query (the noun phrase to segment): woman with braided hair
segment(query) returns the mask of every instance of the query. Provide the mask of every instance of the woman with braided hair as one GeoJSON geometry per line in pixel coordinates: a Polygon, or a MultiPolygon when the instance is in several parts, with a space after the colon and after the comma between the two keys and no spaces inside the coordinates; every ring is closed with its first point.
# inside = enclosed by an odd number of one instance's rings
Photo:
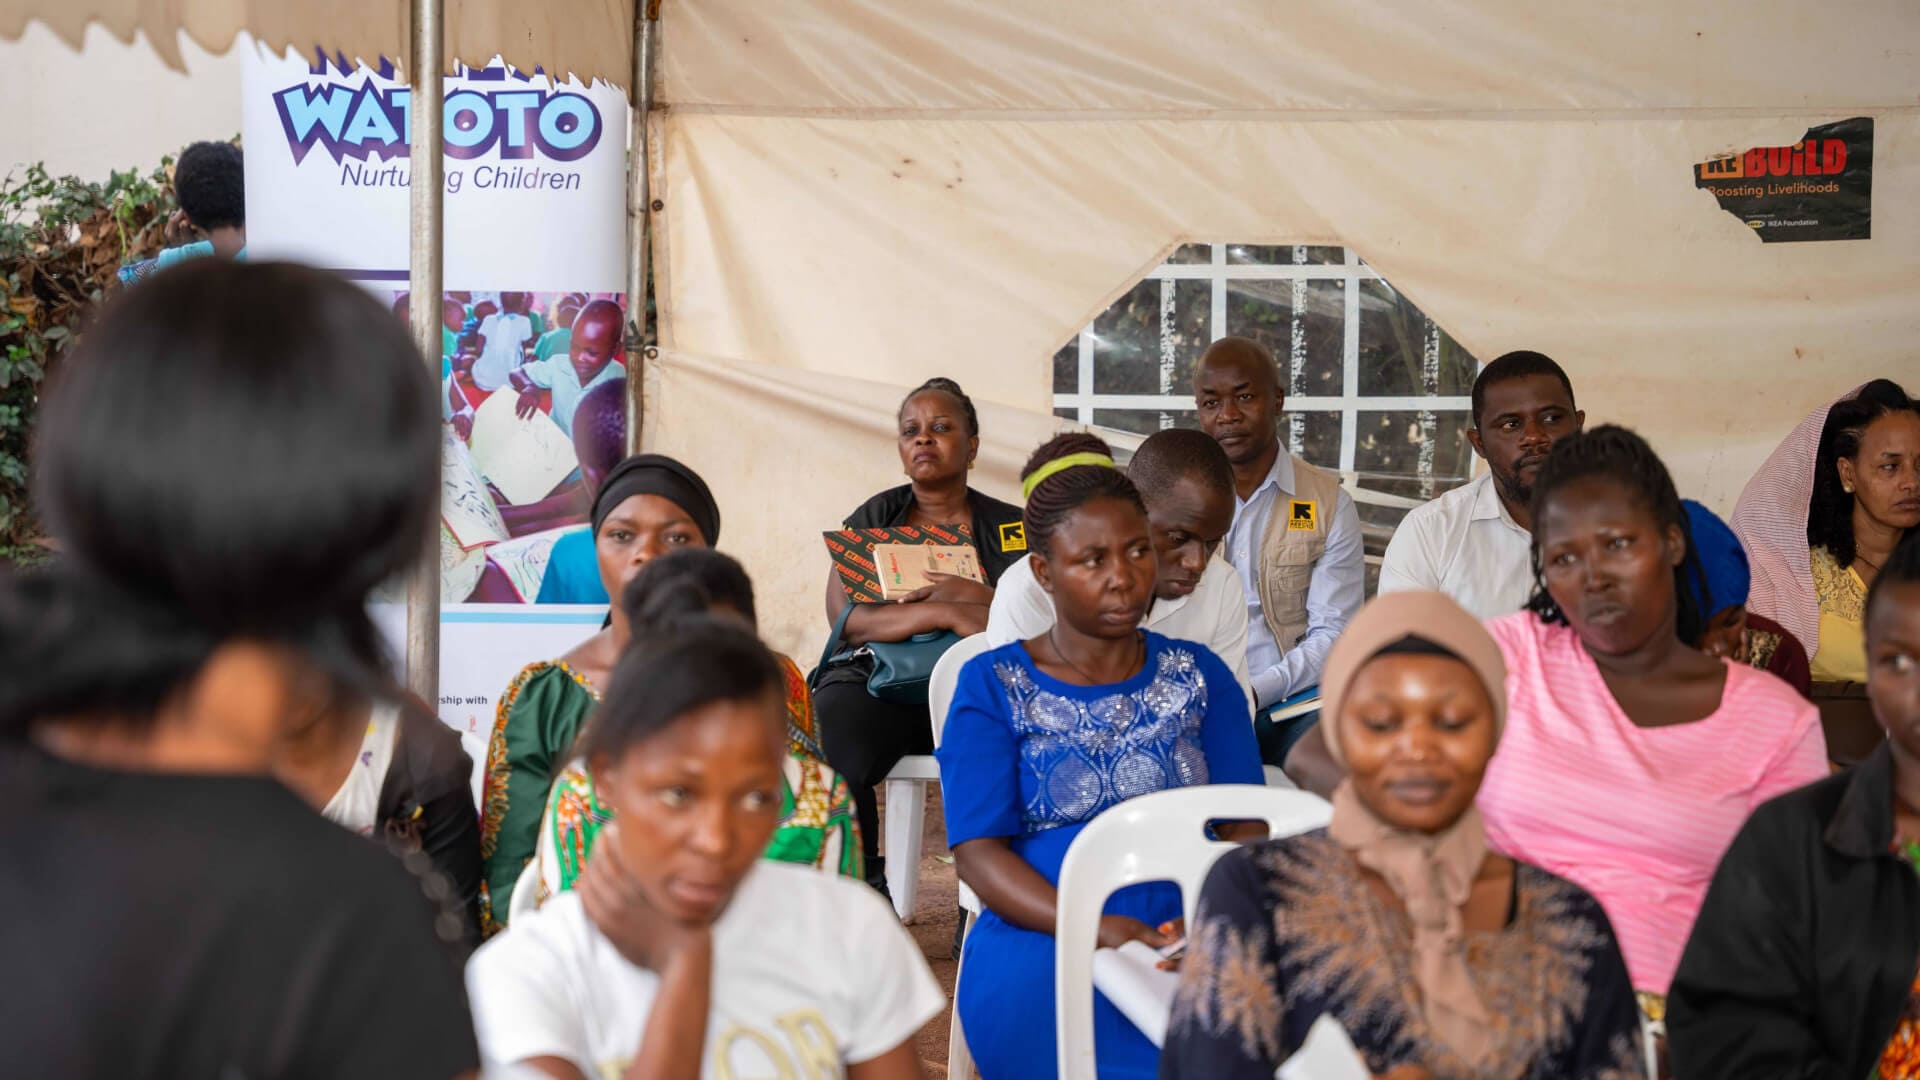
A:
{"type": "Polygon", "coordinates": [[[1505,657],[1511,721],[1478,797],[1494,849],[1571,880],[1601,900],[1618,934],[1634,987],[1652,1016],[1658,1012],[1714,867],[1750,812],[1766,799],[1826,775],[1825,747],[1814,706],[1773,675],[1695,650],[1704,624],[1687,585],[1698,573],[1685,511],[1666,467],[1643,439],[1622,427],[1604,426],[1556,444],[1535,484],[1533,550],[1536,587],[1528,610],[1487,624],[1505,657]]]}
{"type": "MultiPolygon", "coordinates": [[[[1030,568],[1056,609],[1056,621],[1043,635],[988,651],[962,669],[939,751],[947,831],[960,877],[980,896],[985,909],[966,939],[957,1002],[972,1056],[985,1080],[1044,1075],[1055,1059],[1053,973],[1056,884],[1069,845],[1088,821],[1127,798],[1160,790],[1213,783],[1262,783],[1263,773],[1246,700],[1231,669],[1202,645],[1165,638],[1138,625],[1154,595],[1157,560],[1142,499],[1099,438],[1077,433],[1057,437],[1038,449],[1023,469],[1030,568]]],[[[1122,890],[1110,899],[1098,933],[1102,947],[1137,940],[1159,947],[1171,940],[1158,928],[1181,913],[1179,890],[1164,882],[1122,890]]],[[[1104,998],[1097,998],[1095,1016],[1099,1072],[1102,1077],[1157,1076],[1158,1050],[1104,998]]],[[[1260,825],[1220,828],[1221,835],[1238,840],[1265,832],[1260,825]]]]}

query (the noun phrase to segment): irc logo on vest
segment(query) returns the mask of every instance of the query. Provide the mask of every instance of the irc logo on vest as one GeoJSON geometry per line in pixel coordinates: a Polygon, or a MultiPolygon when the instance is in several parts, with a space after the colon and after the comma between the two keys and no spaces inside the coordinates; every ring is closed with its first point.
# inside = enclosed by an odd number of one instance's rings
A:
{"type": "MultiPolygon", "coordinates": [[[[538,156],[563,163],[578,160],[592,151],[601,137],[603,121],[593,101],[579,94],[527,87],[492,91],[458,88],[445,95],[443,117],[445,154],[462,161],[477,158],[497,148],[502,159],[530,159],[538,156]]],[[[335,161],[402,158],[409,152],[411,90],[404,86],[379,87],[370,81],[359,86],[332,84],[291,86],[274,93],[275,106],[296,165],[318,144],[335,161]]],[[[490,70],[472,74],[476,78],[491,74],[490,70]]]]}
{"type": "Polygon", "coordinates": [[[1316,502],[1308,500],[1291,500],[1289,504],[1287,527],[1288,531],[1313,531],[1316,527],[1316,502]]]}
{"type": "Polygon", "coordinates": [[[1024,533],[1024,522],[1011,522],[999,526],[1000,550],[1004,553],[1023,551],[1027,551],[1027,544],[1024,533]]]}

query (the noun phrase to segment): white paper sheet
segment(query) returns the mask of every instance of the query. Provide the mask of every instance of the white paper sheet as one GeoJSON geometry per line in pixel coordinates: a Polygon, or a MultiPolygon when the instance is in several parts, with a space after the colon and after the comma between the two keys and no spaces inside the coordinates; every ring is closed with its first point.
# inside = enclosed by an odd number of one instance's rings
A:
{"type": "Polygon", "coordinates": [[[470,444],[474,464],[510,503],[518,506],[536,502],[550,494],[578,465],[572,442],[546,414],[538,413],[522,421],[515,412],[519,395],[510,388],[494,392],[476,409],[470,444]]]}
{"type": "Polygon", "coordinates": [[[1156,969],[1160,958],[1156,950],[1138,941],[1128,941],[1117,949],[1098,948],[1094,955],[1092,967],[1094,986],[1102,993],[1158,1047],[1163,1043],[1178,979],[1177,973],[1156,969]]]}
{"type": "MultiPolygon", "coordinates": [[[[443,425],[443,466],[442,521],[458,547],[469,551],[493,543],[508,539],[509,534],[501,515],[467,446],[450,425],[443,425]]],[[[448,561],[443,553],[443,567],[448,561]]]]}
{"type": "Polygon", "coordinates": [[[1323,1014],[1310,1029],[1305,1043],[1276,1073],[1276,1080],[1370,1080],[1371,1074],[1343,1026],[1331,1016],[1323,1014]]]}

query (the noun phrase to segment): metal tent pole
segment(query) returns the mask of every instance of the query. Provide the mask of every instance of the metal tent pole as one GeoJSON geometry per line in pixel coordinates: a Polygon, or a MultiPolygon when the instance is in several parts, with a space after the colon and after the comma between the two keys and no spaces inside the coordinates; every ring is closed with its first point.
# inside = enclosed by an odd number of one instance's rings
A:
{"type": "Polygon", "coordinates": [[[661,0],[636,0],[628,163],[628,238],[627,313],[625,347],[628,376],[627,428],[629,452],[639,451],[644,404],[646,302],[649,267],[649,229],[653,205],[650,190],[648,143],[648,119],[653,105],[653,55],[661,0]]]}
{"type": "MultiPolygon", "coordinates": [[[[411,34],[408,67],[411,82],[410,133],[410,206],[409,319],[416,342],[438,384],[441,341],[443,282],[443,82],[444,0],[411,0],[411,34]]],[[[408,688],[430,708],[437,712],[440,650],[440,584],[439,529],[431,530],[407,589],[406,679],[408,688]]],[[[433,495],[437,506],[442,488],[436,475],[433,495]]]]}

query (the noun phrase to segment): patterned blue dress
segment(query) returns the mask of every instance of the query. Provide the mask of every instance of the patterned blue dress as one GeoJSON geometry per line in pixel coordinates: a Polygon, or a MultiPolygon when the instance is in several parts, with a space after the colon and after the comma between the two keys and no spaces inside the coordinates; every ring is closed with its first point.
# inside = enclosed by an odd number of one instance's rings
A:
{"type": "MultiPolygon", "coordinates": [[[[1231,670],[1204,646],[1147,632],[1147,658],[1140,673],[1126,682],[1098,687],[1069,685],[1039,671],[1021,642],[1001,647],[972,660],[962,672],[938,752],[949,845],[982,838],[1007,838],[1013,851],[1055,885],[1067,849],[1086,822],[1127,798],[1171,788],[1218,783],[1262,783],[1264,778],[1246,700],[1231,670]]],[[[966,937],[957,1002],[968,1045],[984,1080],[1021,1080],[1055,1074],[1054,937],[1016,927],[987,910],[966,937]]],[[[1104,998],[1098,998],[1095,1015],[1096,1051],[1101,1078],[1156,1076],[1159,1051],[1104,998]]],[[[1148,884],[1115,893],[1105,910],[1155,925],[1181,915],[1179,892],[1170,884],[1148,884]]]]}

